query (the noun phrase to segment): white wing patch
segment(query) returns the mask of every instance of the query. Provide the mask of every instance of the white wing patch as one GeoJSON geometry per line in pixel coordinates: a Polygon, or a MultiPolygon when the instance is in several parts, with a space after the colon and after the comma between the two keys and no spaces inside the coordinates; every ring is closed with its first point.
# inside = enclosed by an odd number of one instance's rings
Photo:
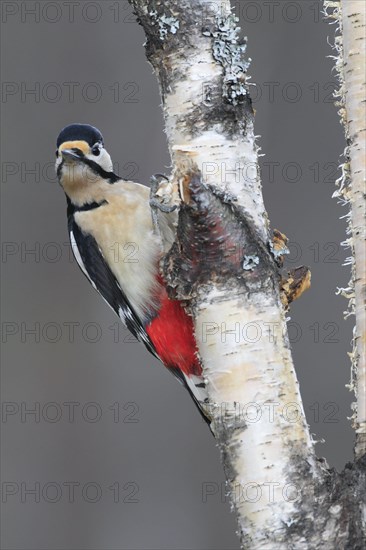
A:
{"type": "MultiPolygon", "coordinates": [[[[148,336],[143,327],[136,326],[135,320],[130,309],[126,306],[125,308],[120,306],[118,311],[118,315],[124,325],[127,326],[128,322],[129,322],[135,325],[135,329],[137,333],[138,339],[148,346],[151,352],[151,342],[148,336]]],[[[155,352],[153,353],[158,357],[155,352]]]]}
{"type": "Polygon", "coordinates": [[[118,315],[120,319],[124,325],[125,327],[126,325],[126,317],[128,313],[128,311],[122,309],[124,308],[120,307],[119,308],[118,315]]]}

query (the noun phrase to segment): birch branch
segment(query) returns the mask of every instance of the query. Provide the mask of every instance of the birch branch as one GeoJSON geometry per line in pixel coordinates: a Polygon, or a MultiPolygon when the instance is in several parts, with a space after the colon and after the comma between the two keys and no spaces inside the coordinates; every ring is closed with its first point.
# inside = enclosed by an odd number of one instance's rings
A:
{"type": "Polygon", "coordinates": [[[329,17],[336,21],[339,33],[336,38],[335,49],[337,50],[336,67],[340,82],[340,88],[337,93],[340,118],[345,130],[347,145],[345,153],[346,162],[343,166],[343,175],[339,182],[339,188],[334,195],[349,206],[348,223],[348,232],[350,236],[343,244],[351,249],[352,255],[348,260],[352,267],[351,280],[347,289],[339,289],[350,300],[347,315],[354,314],[356,318],[353,340],[351,388],[355,390],[357,400],[354,421],[356,435],[355,452],[356,457],[364,456],[366,450],[366,248],[365,174],[366,170],[366,53],[365,49],[366,35],[366,3],[359,0],[325,1],[324,5],[329,17]]]}
{"type": "Polygon", "coordinates": [[[309,271],[302,266],[283,278],[280,270],[286,249],[286,238],[278,231],[271,236],[262,196],[258,167],[258,148],[255,142],[253,114],[247,83],[248,61],[245,57],[245,42],[239,38],[239,30],[228,1],[210,2],[203,0],[162,1],[156,0],[130,0],[146,35],[146,54],[158,77],[162,98],[166,130],[173,167],[171,180],[174,190],[171,200],[180,206],[176,240],[163,261],[164,276],[174,297],[186,302],[193,316],[198,346],[209,396],[209,409],[214,433],[221,451],[231,501],[237,514],[240,540],[244,548],[267,550],[323,548],[346,548],[350,540],[360,541],[362,536],[360,490],[353,490],[361,475],[358,467],[339,476],[316,458],[306,421],[290,350],[284,308],[309,285],[309,271]]]}

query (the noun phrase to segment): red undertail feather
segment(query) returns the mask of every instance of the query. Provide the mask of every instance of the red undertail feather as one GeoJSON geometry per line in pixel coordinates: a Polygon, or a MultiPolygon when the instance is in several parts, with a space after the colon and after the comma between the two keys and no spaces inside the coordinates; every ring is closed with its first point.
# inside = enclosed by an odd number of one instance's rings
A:
{"type": "Polygon", "coordinates": [[[198,376],[202,375],[202,369],[196,354],[197,348],[194,336],[194,331],[192,319],[185,311],[179,301],[170,300],[163,286],[162,289],[159,313],[146,328],[146,330],[159,356],[164,364],[169,368],[176,368],[182,371],[187,375],[194,375],[198,376]]]}

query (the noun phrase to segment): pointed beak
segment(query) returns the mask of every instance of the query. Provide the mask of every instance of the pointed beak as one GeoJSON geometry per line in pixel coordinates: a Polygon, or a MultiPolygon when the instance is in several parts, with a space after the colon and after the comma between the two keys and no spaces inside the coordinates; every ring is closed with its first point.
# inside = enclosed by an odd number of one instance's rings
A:
{"type": "Polygon", "coordinates": [[[75,162],[80,161],[84,158],[84,153],[79,149],[63,149],[61,152],[62,156],[65,161],[69,161],[75,162]]]}

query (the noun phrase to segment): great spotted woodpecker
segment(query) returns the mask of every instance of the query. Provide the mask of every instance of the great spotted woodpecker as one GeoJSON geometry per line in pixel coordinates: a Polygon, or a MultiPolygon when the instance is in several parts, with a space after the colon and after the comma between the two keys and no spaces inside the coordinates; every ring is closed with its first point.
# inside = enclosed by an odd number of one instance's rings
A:
{"type": "MultiPolygon", "coordinates": [[[[204,412],[207,396],[200,363],[198,358],[192,320],[180,303],[169,298],[163,280],[159,274],[159,261],[163,254],[162,243],[152,219],[150,204],[150,189],[140,184],[123,179],[114,173],[111,158],[104,146],[102,134],[93,126],[82,124],[73,124],[63,129],[57,138],[56,167],[58,179],[66,195],[67,205],[68,231],[73,252],[79,266],[91,283],[136,338],[143,342],[149,351],[163,363],[185,386],[202,412],[204,412]]],[[[169,225],[169,215],[163,216],[167,234],[173,236],[173,224],[169,225]]]]}

